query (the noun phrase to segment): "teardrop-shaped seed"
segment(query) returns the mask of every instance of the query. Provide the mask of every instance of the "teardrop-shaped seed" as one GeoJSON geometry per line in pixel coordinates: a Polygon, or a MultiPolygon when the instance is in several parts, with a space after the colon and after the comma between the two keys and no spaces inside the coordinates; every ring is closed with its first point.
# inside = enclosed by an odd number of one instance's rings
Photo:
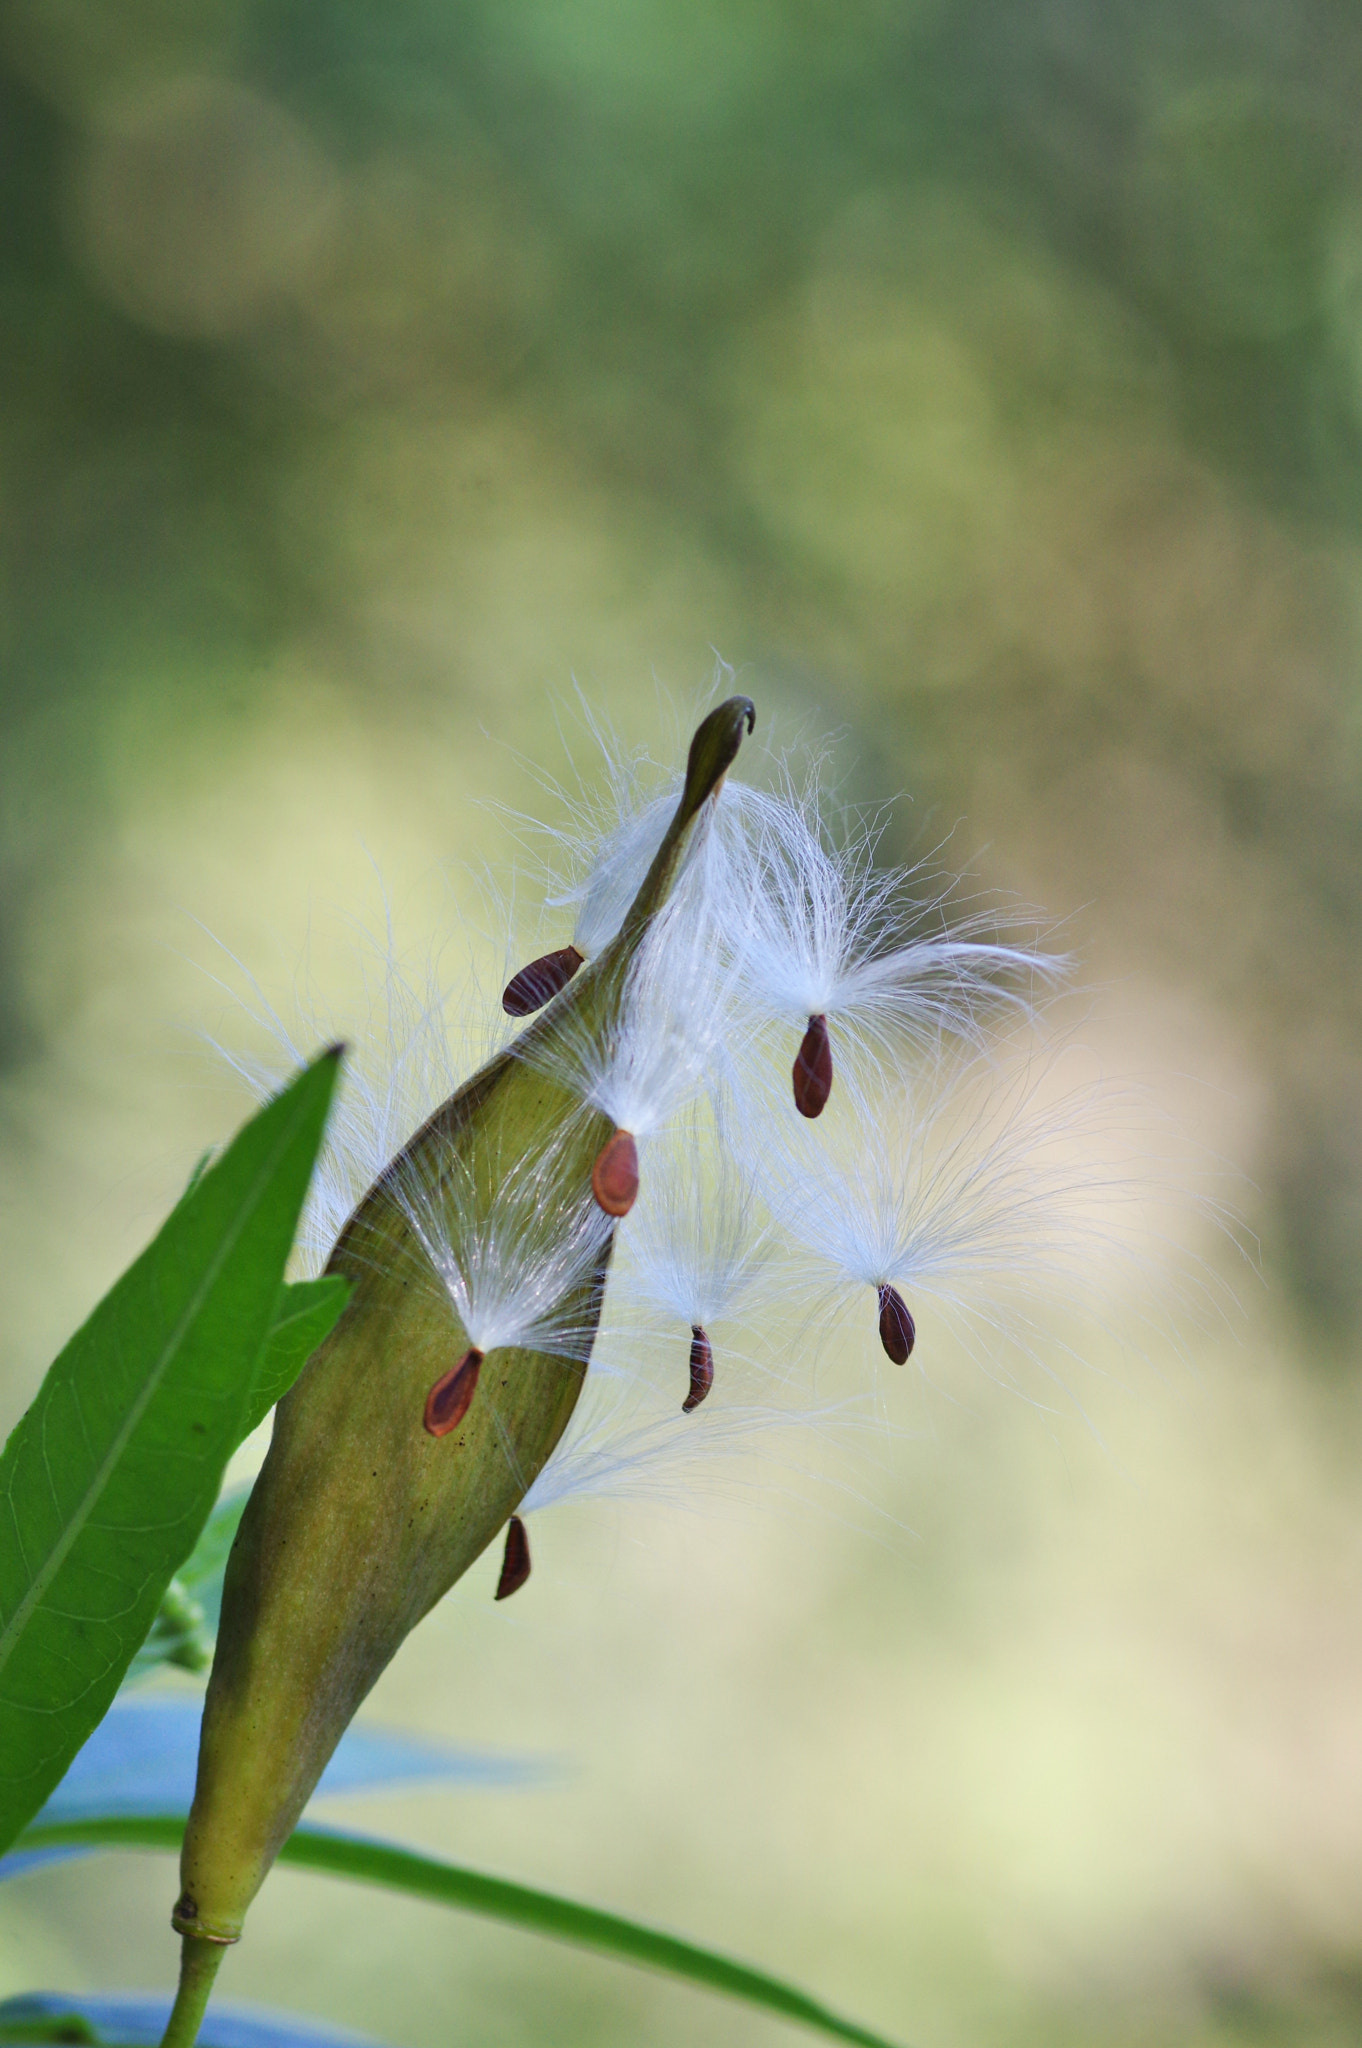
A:
{"type": "Polygon", "coordinates": [[[913,1316],[896,1288],[889,1284],[883,1284],[878,1288],[879,1311],[878,1329],[883,1349],[893,1362],[900,1365],[906,1362],[914,1347],[916,1331],[913,1316]]]}
{"type": "Polygon", "coordinates": [[[511,1016],[521,1017],[529,1015],[541,1008],[571,980],[583,963],[584,957],[573,945],[536,957],[519,971],[506,986],[502,998],[502,1009],[511,1016]]]}
{"type": "Polygon", "coordinates": [[[469,1349],[456,1365],[438,1379],[431,1388],[426,1400],[423,1421],[425,1430],[434,1437],[442,1437],[452,1432],[463,1420],[473,1399],[484,1355],[482,1351],[474,1347],[469,1349]]]}
{"type": "Polygon", "coordinates": [[[691,1413],[705,1398],[713,1385],[714,1371],[712,1349],[704,1328],[693,1324],[689,1363],[690,1387],[682,1409],[682,1413],[691,1413]]]}
{"type": "Polygon", "coordinates": [[[627,1130],[619,1129],[601,1150],[594,1163],[591,1180],[593,1196],[602,1210],[612,1217],[622,1217],[630,1211],[637,1196],[639,1184],[638,1154],[635,1139],[627,1130]]]}
{"type": "Polygon", "coordinates": [[[497,1602],[509,1597],[523,1586],[530,1575],[531,1563],[527,1534],[523,1523],[518,1516],[512,1515],[508,1523],[502,1568],[495,1596],[497,1602]]]}
{"type": "Polygon", "coordinates": [[[830,1042],[825,1014],[811,1015],[793,1067],[793,1091],[795,1105],[800,1114],[808,1118],[817,1118],[825,1107],[832,1086],[833,1070],[830,1042]]]}

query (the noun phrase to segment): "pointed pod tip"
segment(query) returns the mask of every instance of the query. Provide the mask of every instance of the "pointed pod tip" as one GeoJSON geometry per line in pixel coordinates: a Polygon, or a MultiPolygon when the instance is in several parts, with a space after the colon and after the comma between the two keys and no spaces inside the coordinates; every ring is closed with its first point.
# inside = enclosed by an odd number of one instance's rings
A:
{"type": "Polygon", "coordinates": [[[347,1054],[349,1047],[346,1041],[339,1040],[334,1042],[319,1056],[319,1060],[330,1060],[336,1063],[347,1054]]]}
{"type": "Polygon", "coordinates": [[[734,697],[726,700],[707,715],[694,734],[688,754],[682,816],[692,816],[721,781],[739,751],[744,732],[752,733],[755,723],[755,705],[748,697],[734,697]]]}

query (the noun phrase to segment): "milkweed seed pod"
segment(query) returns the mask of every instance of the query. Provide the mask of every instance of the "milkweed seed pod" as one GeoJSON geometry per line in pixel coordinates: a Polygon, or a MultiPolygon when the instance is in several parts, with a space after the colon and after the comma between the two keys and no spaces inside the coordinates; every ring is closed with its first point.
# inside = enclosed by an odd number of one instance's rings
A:
{"type": "Polygon", "coordinates": [[[493,1059],[431,1117],[365,1196],[336,1243],[328,1268],[352,1281],[350,1306],[277,1411],[272,1444],[246,1511],[226,1575],[220,1635],[204,1711],[197,1787],[182,1854],[182,1893],[172,1919],[184,1937],[181,1995],[167,2040],[190,2042],[222,1946],[238,1939],[245,1913],[352,1716],[405,1637],[501,1530],[512,1524],[504,1590],[522,1583],[529,1557],[514,1513],[559,1440],[579,1395],[599,1315],[614,1228],[590,1194],[593,1165],[615,1128],[611,1115],[574,1088],[570,1071],[585,1044],[614,1037],[632,970],[671,898],[694,838],[755,714],[747,698],[728,699],[695,732],[680,801],[617,934],[532,1022],[516,1048],[493,1059]]]}

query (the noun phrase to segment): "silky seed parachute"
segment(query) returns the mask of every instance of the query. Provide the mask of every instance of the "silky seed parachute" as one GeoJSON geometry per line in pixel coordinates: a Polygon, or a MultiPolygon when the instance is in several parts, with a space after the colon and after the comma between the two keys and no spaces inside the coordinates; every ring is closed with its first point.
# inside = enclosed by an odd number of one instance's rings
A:
{"type": "Polygon", "coordinates": [[[714,1386],[715,1360],[712,1332],[755,1306],[763,1284],[769,1225],[762,1220],[752,1183],[737,1161],[726,1131],[731,1109],[721,1094],[710,1099],[705,1113],[692,1113],[677,1121],[653,1154],[647,1189],[620,1236],[612,1289],[616,1306],[633,1315],[660,1338],[668,1328],[689,1329],[688,1384],[681,1412],[691,1415],[714,1386]]]}
{"type": "MultiPolygon", "coordinates": [[[[1011,1381],[1022,1359],[1052,1378],[1043,1323],[1057,1302],[1108,1338],[1099,1291],[1114,1271],[1149,1295],[1140,1247],[1159,1168],[1146,1154],[1139,1099],[1093,1074],[1082,1048],[1062,1041],[1047,1048],[940,1046],[930,1060],[844,1087],[833,1112],[816,1129],[771,1095],[748,1099],[736,1143],[779,1239],[801,1251],[789,1269],[816,1331],[848,1317],[863,1330],[873,1326],[882,1353],[898,1366],[920,1356],[928,1326],[935,1346],[948,1331],[998,1380],[1011,1381]]],[[[1142,1319],[1158,1321],[1152,1299],[1142,1319]]]]}
{"type": "Polygon", "coordinates": [[[906,1048],[921,1053],[950,1036],[980,1045],[993,1015],[1028,1016],[1035,992],[1056,986],[1068,965],[1062,958],[983,935],[1017,921],[992,912],[951,910],[954,880],[922,897],[928,872],[881,864],[876,857],[879,832],[874,825],[853,824],[839,843],[820,812],[817,780],[799,791],[787,771],[774,794],[730,784],[722,802],[719,858],[710,863],[722,873],[730,945],[738,965],[742,996],[757,1017],[803,1030],[792,1069],[793,1104],[806,1119],[818,1118],[830,1097],[834,1075],[833,1031],[855,1061],[895,1062],[906,1048]]]}
{"type": "MultiPolygon", "coordinates": [[[[574,1119],[549,1140],[493,1158],[478,1170],[466,1158],[441,1159],[424,1152],[404,1156],[382,1182],[411,1225],[412,1282],[442,1287],[477,1353],[483,1355],[501,1348],[531,1349],[585,1365],[599,1314],[589,1292],[581,1306],[582,1289],[610,1243],[610,1221],[582,1188],[567,1202],[558,1193],[575,1124],[574,1119]]],[[[364,1256],[364,1237],[356,1232],[355,1254],[364,1256]]]]}

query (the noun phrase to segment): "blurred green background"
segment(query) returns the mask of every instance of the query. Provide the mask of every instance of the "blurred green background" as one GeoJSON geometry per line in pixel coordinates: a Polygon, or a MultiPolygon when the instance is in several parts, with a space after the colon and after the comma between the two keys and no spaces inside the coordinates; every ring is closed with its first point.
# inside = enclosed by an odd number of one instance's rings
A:
{"type": "MultiPolygon", "coordinates": [[[[1236,1279],[1240,1318],[1082,1387],[1088,1415],[1041,1412],[947,1361],[939,1397],[903,1382],[905,1442],[867,1459],[862,1498],[711,1495],[546,1516],[527,1593],[494,1609],[488,1559],[407,1645],[373,1702],[380,1718],[561,1758],[550,1787],[390,1802],[350,1816],[486,1866],[643,1914],[777,1969],[921,2048],[1355,2042],[1362,2030],[1362,1521],[1358,1371],[1362,1306],[1362,20],[1340,0],[523,1],[519,6],[337,0],[11,0],[0,13],[0,704],[5,802],[0,837],[0,1420],[17,1417],[61,1340],[154,1227],[194,1160],[245,1108],[198,1040],[230,1014],[216,939],[283,1002],[305,951],[341,1022],[358,992],[346,918],[375,916],[378,870],[418,955],[456,865],[515,852],[489,800],[541,805],[525,760],[560,774],[572,682],[630,738],[663,750],[722,653],[777,736],[833,734],[840,787],[867,803],[909,791],[886,845],[899,858],[945,835],[979,879],[1050,907],[1095,991],[1085,1035],[1114,1073],[1136,1074],[1230,1186],[1263,1251],[1236,1279]]],[[[446,1915],[277,1873],[222,1991],[323,2012],[396,2044],[761,2043],[794,2037],[717,2002],[446,1915]]],[[[171,1982],[170,1865],[128,1857],[29,1878],[0,1898],[0,1990],[171,1982]]]]}

